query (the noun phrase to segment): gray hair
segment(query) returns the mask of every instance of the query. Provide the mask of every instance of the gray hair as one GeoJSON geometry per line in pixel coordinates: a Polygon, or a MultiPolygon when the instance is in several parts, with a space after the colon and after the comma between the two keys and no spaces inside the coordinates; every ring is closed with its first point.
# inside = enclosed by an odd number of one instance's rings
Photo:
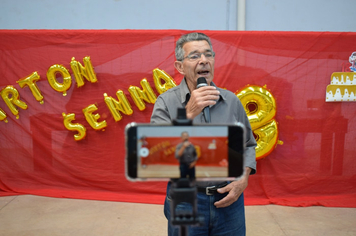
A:
{"type": "Polygon", "coordinates": [[[193,33],[186,34],[182,36],[181,36],[177,42],[176,43],[175,54],[177,62],[178,61],[183,61],[184,57],[184,52],[183,47],[185,43],[193,41],[200,41],[204,40],[207,41],[212,51],[213,51],[211,42],[209,37],[206,35],[202,33],[195,32],[193,33]]]}

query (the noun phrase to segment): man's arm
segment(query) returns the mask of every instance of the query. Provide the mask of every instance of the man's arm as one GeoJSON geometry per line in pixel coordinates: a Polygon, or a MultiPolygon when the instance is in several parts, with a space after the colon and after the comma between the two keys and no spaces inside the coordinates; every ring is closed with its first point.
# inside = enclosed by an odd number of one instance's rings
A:
{"type": "Polygon", "coordinates": [[[190,168],[196,167],[195,166],[196,164],[198,159],[197,152],[195,147],[193,144],[194,150],[193,154],[194,156],[194,160],[191,164],[190,162],[190,168]]]}
{"type": "MultiPolygon", "coordinates": [[[[244,163],[245,167],[249,167],[251,171],[250,173],[251,175],[256,173],[256,153],[255,149],[257,145],[256,141],[251,130],[249,130],[250,135],[246,135],[246,139],[247,139],[244,157],[244,163]]],[[[248,133],[248,130],[247,131],[248,133]]]]}
{"type": "Polygon", "coordinates": [[[246,147],[244,151],[244,163],[245,167],[250,167],[251,171],[251,175],[256,173],[256,153],[255,149],[257,145],[250,123],[242,105],[240,100],[238,98],[237,102],[238,110],[237,119],[240,122],[244,124],[246,132],[246,144],[245,142],[246,147]]]}
{"type": "Polygon", "coordinates": [[[188,145],[185,143],[188,141],[184,141],[184,142],[177,145],[175,155],[178,160],[182,155],[183,155],[184,151],[188,145]]]}
{"type": "Polygon", "coordinates": [[[257,145],[255,138],[254,138],[250,124],[241,102],[238,99],[238,110],[241,111],[237,115],[237,120],[241,122],[245,125],[246,131],[246,146],[244,156],[244,160],[245,170],[243,175],[239,178],[223,188],[217,190],[220,193],[224,193],[228,192],[228,195],[219,201],[214,204],[217,208],[226,207],[230,205],[236,201],[244,191],[248,185],[248,180],[250,175],[256,173],[256,155],[255,148],[257,145]]]}

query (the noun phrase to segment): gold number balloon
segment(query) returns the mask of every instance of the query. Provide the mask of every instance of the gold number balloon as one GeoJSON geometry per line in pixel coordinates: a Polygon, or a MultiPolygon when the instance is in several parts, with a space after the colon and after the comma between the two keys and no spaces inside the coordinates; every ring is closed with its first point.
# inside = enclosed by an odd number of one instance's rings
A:
{"type": "Polygon", "coordinates": [[[278,129],[277,122],[273,119],[272,121],[254,130],[253,131],[256,137],[257,144],[256,151],[256,159],[258,160],[263,158],[270,154],[274,149],[278,141],[278,129]]]}
{"type": "Polygon", "coordinates": [[[254,134],[256,139],[257,144],[256,151],[256,160],[262,159],[271,153],[274,149],[278,143],[282,144],[282,142],[278,140],[278,127],[277,123],[274,118],[277,110],[275,98],[273,96],[266,88],[266,86],[262,87],[258,86],[247,86],[236,94],[236,95],[240,100],[244,107],[252,128],[254,134]]]}

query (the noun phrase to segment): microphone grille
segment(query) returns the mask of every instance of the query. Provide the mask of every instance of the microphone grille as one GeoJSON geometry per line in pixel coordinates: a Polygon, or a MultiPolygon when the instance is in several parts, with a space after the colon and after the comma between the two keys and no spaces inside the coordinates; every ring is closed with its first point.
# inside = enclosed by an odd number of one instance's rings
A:
{"type": "Polygon", "coordinates": [[[207,86],[208,85],[206,80],[205,77],[199,77],[197,81],[197,88],[204,87],[202,86],[207,86]]]}

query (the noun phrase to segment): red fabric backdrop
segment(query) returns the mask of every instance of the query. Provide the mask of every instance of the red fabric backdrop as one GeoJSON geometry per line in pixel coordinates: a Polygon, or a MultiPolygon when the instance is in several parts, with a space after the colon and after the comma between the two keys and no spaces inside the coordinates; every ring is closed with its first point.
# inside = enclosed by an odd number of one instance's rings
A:
{"type": "MultiPolygon", "coordinates": [[[[0,107],[6,112],[8,123],[0,121],[0,196],[15,194],[30,194],[61,197],[153,203],[163,203],[165,191],[165,182],[132,183],[126,180],[124,172],[124,128],[128,122],[149,122],[153,104],[146,103],[146,110],[140,111],[135,105],[127,89],[131,85],[140,86],[140,81],[145,77],[154,89],[152,70],[158,68],[169,73],[178,84],[182,78],[173,67],[175,41],[186,31],[170,30],[153,31],[61,30],[25,30],[13,31],[0,31],[0,90],[11,84],[19,91],[21,100],[29,106],[27,110],[19,109],[19,120],[12,114],[4,101],[0,98],[0,107]],[[61,64],[71,72],[70,63],[72,57],[81,62],[85,56],[90,56],[98,79],[97,83],[86,82],[83,87],[77,88],[72,74],[73,83],[66,96],[53,90],[48,83],[46,73],[49,67],[55,64],[61,64]],[[115,122],[104,101],[104,92],[113,97],[118,89],[123,90],[132,106],[134,113],[130,116],[124,115],[122,120],[115,122]],[[85,140],[75,141],[73,137],[75,133],[66,129],[63,124],[62,112],[76,114],[76,122],[83,124],[88,130],[85,140]],[[36,71],[42,78],[37,84],[44,98],[42,105],[36,101],[28,87],[22,88],[15,82],[36,71]],[[85,120],[82,109],[91,104],[96,104],[101,117],[98,121],[106,120],[107,126],[104,131],[94,131],[85,120]]],[[[326,89],[332,73],[342,71],[355,47],[356,33],[304,32],[240,32],[204,31],[211,37],[216,57],[214,83],[235,92],[249,84],[266,86],[276,99],[277,105],[276,119],[279,125],[279,139],[285,143],[279,146],[266,158],[258,161],[256,175],[250,177],[245,196],[247,205],[262,204],[277,204],[295,206],[323,205],[328,206],[356,207],[356,144],[356,102],[325,103],[326,89]]]]}

